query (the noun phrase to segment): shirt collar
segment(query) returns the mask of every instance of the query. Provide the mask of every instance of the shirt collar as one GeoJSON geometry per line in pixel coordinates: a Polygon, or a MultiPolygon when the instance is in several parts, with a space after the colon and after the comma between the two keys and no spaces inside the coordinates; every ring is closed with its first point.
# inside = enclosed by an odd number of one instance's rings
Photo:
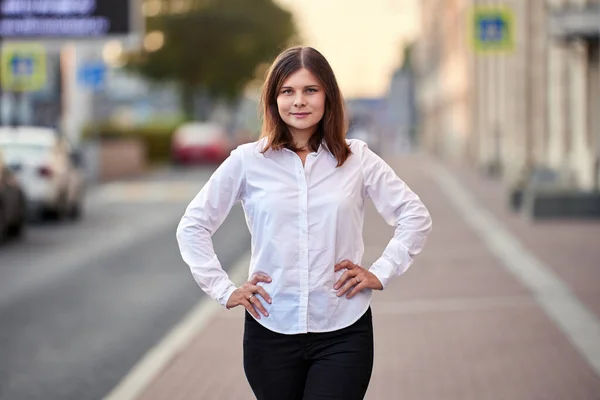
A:
{"type": "Polygon", "coordinates": [[[325,149],[332,157],[335,157],[333,153],[330,150],[325,141],[324,139],[321,143],[321,145],[318,150],[317,153],[321,152],[323,150],[321,149],[325,149]]]}
{"type": "MultiPolygon", "coordinates": [[[[267,138],[262,138],[258,141],[258,145],[255,148],[255,154],[259,156],[263,156],[265,155],[261,153],[267,143],[267,138]]],[[[322,140],[321,145],[320,144],[318,151],[317,149],[317,154],[318,154],[325,149],[325,150],[330,156],[335,157],[335,156],[330,150],[325,141],[326,140],[322,140]]],[[[267,153],[272,151],[272,149],[268,149],[267,153]]]]}

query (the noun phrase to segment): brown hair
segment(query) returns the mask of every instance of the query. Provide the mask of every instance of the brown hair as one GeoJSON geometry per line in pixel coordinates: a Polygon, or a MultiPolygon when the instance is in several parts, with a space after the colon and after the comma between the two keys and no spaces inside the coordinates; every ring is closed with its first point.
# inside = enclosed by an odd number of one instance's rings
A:
{"type": "Polygon", "coordinates": [[[285,80],[292,74],[300,69],[305,68],[315,75],[324,87],[325,93],[325,105],[324,114],[315,132],[309,140],[309,147],[315,152],[324,139],[329,150],[338,161],[338,167],[342,165],[350,155],[350,149],[345,140],[348,124],[345,111],[343,98],[333,71],[325,57],[312,47],[293,47],[282,52],[276,59],[270,68],[262,91],[261,104],[263,115],[261,138],[267,138],[267,143],[262,152],[263,153],[270,149],[279,150],[286,148],[297,151],[290,131],[278,112],[277,99],[278,94],[285,80]]]}

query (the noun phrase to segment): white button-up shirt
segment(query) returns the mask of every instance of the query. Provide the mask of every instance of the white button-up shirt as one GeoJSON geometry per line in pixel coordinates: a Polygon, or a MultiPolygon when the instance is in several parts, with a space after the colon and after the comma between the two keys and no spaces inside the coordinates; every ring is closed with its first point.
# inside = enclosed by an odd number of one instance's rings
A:
{"type": "Polygon", "coordinates": [[[272,296],[272,305],[257,295],[270,315],[257,321],[272,331],[287,334],[333,331],[349,326],[361,317],[370,305],[372,290],[366,289],[352,298],[338,297],[333,286],[344,271],[334,272],[334,265],[346,259],[360,266],[364,251],[362,234],[366,199],[371,198],[378,211],[389,224],[396,227],[394,235],[380,258],[368,268],[386,287],[392,278],[406,271],[422,248],[432,225],[428,211],[421,201],[384,161],[359,140],[348,140],[352,153],[342,167],[336,167],[337,161],[323,143],[316,153],[307,154],[304,167],[299,156],[290,150],[270,150],[261,155],[266,139],[257,142],[241,145],[224,161],[189,205],[177,229],[177,238],[182,256],[202,290],[224,306],[236,287],[222,268],[213,248],[211,237],[222,223],[236,202],[241,201],[251,236],[251,259],[248,276],[261,272],[273,278],[271,283],[258,283],[272,296]]]}

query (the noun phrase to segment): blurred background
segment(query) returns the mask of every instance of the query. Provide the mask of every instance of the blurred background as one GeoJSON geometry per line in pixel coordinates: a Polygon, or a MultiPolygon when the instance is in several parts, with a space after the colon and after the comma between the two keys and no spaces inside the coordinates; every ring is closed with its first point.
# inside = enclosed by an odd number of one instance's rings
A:
{"type": "MultiPolygon", "coordinates": [[[[282,49],[294,45],[310,45],[322,52],[332,65],[345,97],[350,123],[348,137],[362,139],[385,160],[427,158],[494,185],[501,208],[530,228],[548,232],[547,221],[585,225],[585,237],[598,232],[600,201],[600,1],[581,0],[135,0],[0,0],[0,399],[65,399],[102,398],[198,301],[200,294],[179,256],[173,232],[184,209],[219,164],[240,144],[257,140],[260,128],[259,95],[269,64],[282,49]]],[[[215,247],[223,265],[229,267],[247,251],[250,241],[241,209],[236,206],[215,237],[215,247]]],[[[578,246],[594,274],[584,277],[589,283],[597,278],[600,253],[578,246]]]]}

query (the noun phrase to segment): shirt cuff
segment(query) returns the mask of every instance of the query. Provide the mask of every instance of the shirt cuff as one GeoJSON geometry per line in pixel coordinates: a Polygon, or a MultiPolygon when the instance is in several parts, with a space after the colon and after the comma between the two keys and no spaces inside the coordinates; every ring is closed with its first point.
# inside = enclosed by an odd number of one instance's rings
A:
{"type": "Polygon", "coordinates": [[[386,260],[380,257],[368,270],[377,277],[381,283],[384,289],[385,289],[394,276],[395,265],[386,260]]]}
{"type": "Polygon", "coordinates": [[[402,275],[410,266],[412,264],[412,260],[410,258],[405,264],[404,262],[403,268],[399,270],[398,267],[389,261],[382,257],[369,268],[369,271],[375,275],[380,281],[384,290],[394,277],[402,275]]]}
{"type": "Polygon", "coordinates": [[[219,292],[223,294],[218,296],[217,301],[225,308],[228,301],[232,294],[237,288],[234,283],[228,280],[224,285],[223,289],[219,288],[217,292],[219,292]]]}

